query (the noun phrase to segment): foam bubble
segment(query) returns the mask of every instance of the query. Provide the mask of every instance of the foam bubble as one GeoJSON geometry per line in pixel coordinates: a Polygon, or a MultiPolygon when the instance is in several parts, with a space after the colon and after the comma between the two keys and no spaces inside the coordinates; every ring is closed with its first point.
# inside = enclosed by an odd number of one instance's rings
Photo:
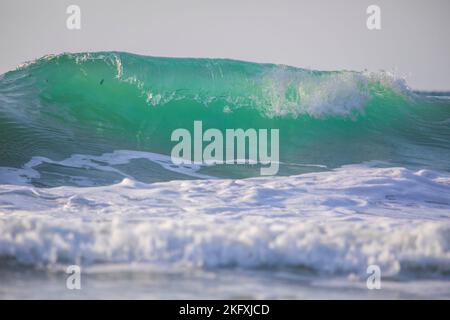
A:
{"type": "Polygon", "coordinates": [[[245,268],[278,267],[311,269],[320,272],[364,275],[368,264],[378,264],[386,275],[394,276],[406,273],[430,273],[447,274],[450,270],[450,177],[437,173],[414,172],[403,168],[376,168],[364,166],[348,166],[334,171],[287,177],[255,178],[240,180],[193,180],[146,184],[127,179],[116,185],[89,188],[63,187],[44,189],[27,186],[0,185],[0,259],[8,258],[18,263],[51,267],[63,263],[80,263],[84,265],[142,263],[155,267],[169,268],[240,267],[245,268]]]}

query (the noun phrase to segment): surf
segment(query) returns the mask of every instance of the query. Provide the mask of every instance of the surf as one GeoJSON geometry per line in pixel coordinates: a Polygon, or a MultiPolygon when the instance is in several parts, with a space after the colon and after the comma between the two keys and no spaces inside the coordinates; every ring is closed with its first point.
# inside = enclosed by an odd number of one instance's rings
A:
{"type": "MultiPolygon", "coordinates": [[[[24,180],[40,186],[52,186],[72,184],[69,180],[90,174],[80,165],[68,168],[66,159],[83,158],[93,159],[122,150],[165,156],[169,156],[174,145],[170,138],[176,128],[190,128],[195,121],[201,120],[205,130],[216,128],[224,132],[227,128],[280,130],[280,162],[279,175],[289,175],[335,168],[345,165],[377,160],[389,166],[398,165],[413,169],[425,168],[446,171],[450,170],[450,100],[439,96],[418,94],[409,89],[404,81],[385,72],[375,73],[347,71],[316,71],[281,65],[254,63],[224,59],[201,59],[149,57],[120,52],[99,52],[50,55],[22,65],[0,77],[0,165],[3,169],[2,182],[14,171],[25,175],[24,180]],[[30,176],[23,172],[31,168],[35,172],[30,176]]],[[[96,163],[111,171],[124,171],[138,181],[150,171],[154,178],[145,182],[187,178],[184,174],[173,176],[167,171],[163,174],[154,173],[153,164],[141,163],[150,157],[140,159],[133,160],[120,167],[112,162],[96,163]]],[[[218,165],[201,167],[194,170],[197,174],[222,178],[246,178],[259,175],[259,169],[251,165],[234,166],[218,165]]],[[[102,179],[96,174],[91,177],[95,184],[108,184],[120,182],[125,176],[119,175],[102,179]]]]}

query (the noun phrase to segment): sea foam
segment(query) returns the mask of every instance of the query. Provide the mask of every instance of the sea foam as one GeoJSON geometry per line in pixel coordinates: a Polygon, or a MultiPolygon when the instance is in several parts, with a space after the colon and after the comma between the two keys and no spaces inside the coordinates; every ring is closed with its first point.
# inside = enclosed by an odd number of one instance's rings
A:
{"type": "Polygon", "coordinates": [[[383,269],[383,275],[395,276],[416,272],[448,275],[450,268],[450,179],[448,175],[427,170],[413,171],[402,168],[377,168],[355,164],[327,172],[313,173],[287,177],[255,178],[238,180],[216,179],[177,181],[147,184],[126,178],[120,183],[108,186],[84,188],[76,187],[40,188],[24,185],[0,185],[0,260],[37,267],[51,268],[60,265],[75,263],[90,266],[142,263],[151,268],[208,268],[212,267],[269,268],[293,268],[323,273],[364,275],[368,265],[377,264],[383,269]]]}

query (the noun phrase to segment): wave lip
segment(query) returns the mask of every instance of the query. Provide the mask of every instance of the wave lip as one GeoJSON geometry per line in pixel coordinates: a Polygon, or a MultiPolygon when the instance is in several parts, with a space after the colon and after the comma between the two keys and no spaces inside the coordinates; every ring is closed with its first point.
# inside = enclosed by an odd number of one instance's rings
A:
{"type": "Polygon", "coordinates": [[[292,67],[284,65],[262,64],[226,59],[174,58],[149,57],[121,52],[98,52],[94,53],[67,53],[59,55],[48,55],[36,60],[22,64],[15,70],[4,75],[3,84],[17,86],[26,85],[28,76],[34,79],[32,83],[42,89],[41,94],[53,99],[58,97],[62,90],[72,91],[82,95],[77,86],[91,94],[94,90],[98,93],[102,85],[113,86],[114,89],[134,96],[135,100],[150,106],[164,105],[170,102],[180,100],[194,100],[206,106],[213,105],[219,101],[226,103],[231,110],[242,107],[254,108],[269,117],[290,115],[295,116],[307,115],[315,117],[332,116],[349,116],[364,108],[370,98],[380,94],[392,93],[401,96],[408,96],[412,94],[404,80],[388,72],[320,71],[292,67]],[[63,87],[60,81],[65,78],[69,86],[63,87]]]}

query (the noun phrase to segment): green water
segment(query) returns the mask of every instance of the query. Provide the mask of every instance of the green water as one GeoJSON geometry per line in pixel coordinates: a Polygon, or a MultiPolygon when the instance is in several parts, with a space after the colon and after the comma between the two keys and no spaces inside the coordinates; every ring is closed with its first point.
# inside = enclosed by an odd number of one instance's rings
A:
{"type": "MultiPolygon", "coordinates": [[[[416,94],[409,90],[403,82],[387,74],[366,74],[348,71],[330,72],[313,71],[278,65],[216,59],[188,59],[145,57],[126,53],[105,52],[72,54],[45,57],[0,76],[0,166],[19,168],[33,157],[40,156],[55,160],[62,160],[74,154],[96,155],[117,150],[137,150],[169,155],[175,143],[170,140],[171,133],[178,128],[192,129],[194,120],[202,120],[204,129],[217,128],[223,131],[228,128],[280,129],[280,160],[282,164],[278,174],[289,175],[323,168],[304,166],[308,164],[323,165],[330,169],[343,165],[375,160],[406,167],[427,168],[450,171],[450,100],[445,97],[432,97],[416,94]]],[[[259,175],[259,170],[253,166],[217,166],[204,169],[206,173],[221,177],[245,177],[259,175]]],[[[161,180],[175,178],[170,173],[151,169],[137,160],[121,168],[141,176],[156,175],[161,180]]]]}

